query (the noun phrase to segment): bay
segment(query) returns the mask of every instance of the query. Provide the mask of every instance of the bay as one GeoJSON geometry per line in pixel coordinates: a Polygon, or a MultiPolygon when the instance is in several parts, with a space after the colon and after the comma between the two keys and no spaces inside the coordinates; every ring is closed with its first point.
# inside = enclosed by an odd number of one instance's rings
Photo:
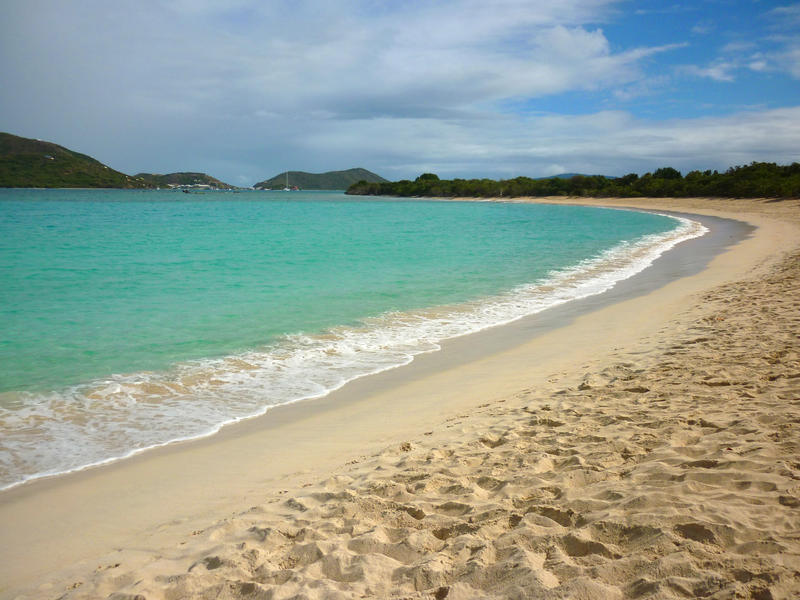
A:
{"type": "Polygon", "coordinates": [[[688,222],[649,213],[568,206],[350,198],[339,192],[261,192],[185,194],[169,191],[81,190],[0,190],[0,487],[124,457],[148,447],[213,433],[226,423],[265,412],[270,406],[324,395],[352,379],[409,362],[417,353],[437,350],[440,340],[503,323],[589,293],[598,293],[643,267],[679,240],[703,233],[688,222]]]}

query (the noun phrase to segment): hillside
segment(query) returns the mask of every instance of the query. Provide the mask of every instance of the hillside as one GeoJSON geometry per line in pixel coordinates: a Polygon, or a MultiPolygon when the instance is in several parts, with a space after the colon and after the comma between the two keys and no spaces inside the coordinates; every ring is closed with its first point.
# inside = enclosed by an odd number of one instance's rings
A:
{"type": "Polygon", "coordinates": [[[160,174],[140,173],[133,177],[144,181],[154,186],[163,188],[172,187],[206,187],[214,189],[235,189],[235,186],[230,185],[204,173],[188,172],[179,172],[162,175],[160,174]]]}
{"type": "MultiPolygon", "coordinates": [[[[370,183],[376,183],[387,182],[387,180],[374,173],[362,168],[355,168],[347,170],[334,171],[318,174],[309,173],[298,171],[289,171],[289,186],[295,186],[304,190],[345,190],[353,184],[363,180],[370,183]]],[[[286,171],[269,179],[256,183],[253,187],[257,189],[283,189],[286,184],[286,171]]]]}
{"type": "Polygon", "coordinates": [[[20,137],[7,133],[0,132],[0,187],[131,188],[149,188],[153,185],[112,169],[89,156],[78,153],[53,143],[20,137]]]}

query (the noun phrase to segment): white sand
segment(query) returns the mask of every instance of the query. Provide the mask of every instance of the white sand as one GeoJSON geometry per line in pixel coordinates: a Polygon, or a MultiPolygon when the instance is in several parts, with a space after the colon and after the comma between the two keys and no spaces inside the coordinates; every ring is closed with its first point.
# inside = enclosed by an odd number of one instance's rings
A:
{"type": "MultiPolygon", "coordinates": [[[[800,596],[800,279],[800,201],[641,200],[639,206],[735,217],[759,226],[754,235],[713,260],[700,274],[675,280],[653,292],[602,308],[516,347],[473,359],[451,362],[431,355],[416,365],[362,381],[325,400],[276,411],[203,442],[175,446],[109,467],[20,487],[0,496],[0,596],[12,598],[455,598],[792,598],[800,596]]],[[[602,200],[601,205],[627,205],[630,201],[602,200]]]]}

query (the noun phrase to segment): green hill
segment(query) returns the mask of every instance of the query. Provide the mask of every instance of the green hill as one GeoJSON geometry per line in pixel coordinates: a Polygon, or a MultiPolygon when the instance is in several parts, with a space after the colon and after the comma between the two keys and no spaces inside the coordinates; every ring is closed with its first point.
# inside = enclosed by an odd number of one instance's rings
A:
{"type": "Polygon", "coordinates": [[[112,169],[93,158],[73,151],[53,143],[20,137],[7,133],[0,132],[0,187],[45,187],[86,188],[149,188],[153,185],[112,169]]]}
{"type": "MultiPolygon", "coordinates": [[[[354,168],[349,170],[339,171],[334,171],[318,174],[295,171],[288,171],[288,186],[297,187],[304,190],[345,190],[353,184],[363,180],[370,183],[376,183],[387,182],[387,180],[374,173],[362,168],[354,168]]],[[[269,179],[256,183],[253,187],[257,189],[283,189],[286,185],[286,171],[269,179]]]]}
{"type": "Polygon", "coordinates": [[[154,186],[163,188],[172,187],[206,187],[216,189],[235,189],[235,187],[221,181],[204,173],[186,172],[179,172],[162,175],[160,174],[140,173],[133,177],[144,181],[154,186]]]}

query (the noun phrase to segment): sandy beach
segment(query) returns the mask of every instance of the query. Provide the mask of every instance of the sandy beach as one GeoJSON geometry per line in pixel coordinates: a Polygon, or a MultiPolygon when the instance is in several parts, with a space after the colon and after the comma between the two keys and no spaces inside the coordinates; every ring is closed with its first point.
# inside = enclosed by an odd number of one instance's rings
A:
{"type": "Polygon", "coordinates": [[[800,200],[630,199],[536,199],[540,201],[665,210],[732,219],[752,225],[755,231],[688,275],[662,267],[666,280],[642,292],[623,293],[538,329],[532,320],[477,338],[455,340],[438,353],[423,356],[410,365],[360,380],[321,400],[284,407],[200,441],[166,447],[109,466],[23,485],[0,494],[0,598],[80,599],[272,598],[499,598],[752,598],[758,600],[800,598],[800,200]]]}

